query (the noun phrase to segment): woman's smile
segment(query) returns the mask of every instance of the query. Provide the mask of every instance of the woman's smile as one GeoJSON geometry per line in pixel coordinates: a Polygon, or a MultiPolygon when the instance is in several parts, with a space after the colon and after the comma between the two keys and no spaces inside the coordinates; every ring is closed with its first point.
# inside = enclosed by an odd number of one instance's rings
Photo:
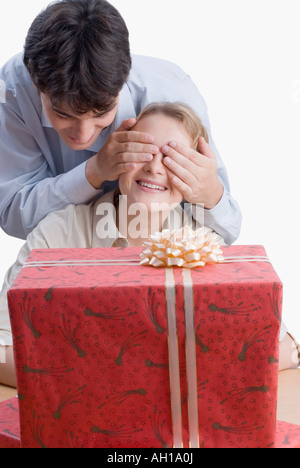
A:
{"type": "Polygon", "coordinates": [[[143,179],[140,179],[136,181],[137,186],[138,184],[139,189],[146,192],[150,192],[154,193],[163,192],[169,189],[166,187],[160,184],[155,181],[143,179]]]}

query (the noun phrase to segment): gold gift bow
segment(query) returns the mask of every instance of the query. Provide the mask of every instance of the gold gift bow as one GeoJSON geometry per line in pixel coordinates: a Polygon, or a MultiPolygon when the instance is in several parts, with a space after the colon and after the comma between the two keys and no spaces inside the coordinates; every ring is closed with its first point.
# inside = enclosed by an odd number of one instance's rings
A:
{"type": "Polygon", "coordinates": [[[185,226],[180,229],[173,229],[175,230],[166,229],[149,236],[148,240],[144,243],[144,247],[146,247],[140,255],[141,259],[141,265],[147,265],[159,268],[166,268],[175,266],[190,269],[204,266],[211,263],[223,263],[247,261],[270,261],[264,256],[256,257],[251,256],[231,257],[224,258],[221,246],[224,242],[223,238],[210,228],[205,225],[195,230],[188,226],[185,226]]]}
{"type": "MultiPolygon", "coordinates": [[[[183,448],[182,421],[180,375],[179,354],[178,343],[176,309],[176,292],[174,274],[174,267],[165,268],[166,304],[167,313],[168,333],[169,373],[171,400],[172,430],[173,434],[173,448],[183,448]]],[[[199,448],[198,398],[197,393],[197,371],[194,314],[194,304],[193,283],[190,269],[185,268],[181,268],[183,280],[186,335],[185,346],[186,344],[186,369],[188,396],[187,400],[188,404],[189,439],[190,443],[190,448],[199,448]]],[[[52,267],[63,266],[67,267],[74,266],[131,266],[140,264],[139,259],[123,259],[122,261],[113,259],[97,260],[70,260],[48,261],[30,261],[25,263],[23,268],[38,267],[52,267]]],[[[267,256],[237,256],[225,257],[220,263],[253,262],[270,262],[267,256]]]]}

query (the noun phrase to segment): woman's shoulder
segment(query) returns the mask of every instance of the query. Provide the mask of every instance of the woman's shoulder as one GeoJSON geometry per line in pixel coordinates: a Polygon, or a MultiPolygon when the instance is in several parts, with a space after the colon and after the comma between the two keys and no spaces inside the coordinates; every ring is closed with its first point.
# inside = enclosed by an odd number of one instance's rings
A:
{"type": "Polygon", "coordinates": [[[93,208],[94,202],[91,203],[78,205],[70,204],[59,210],[49,213],[37,226],[28,237],[31,243],[44,242],[48,248],[86,247],[87,247],[89,242],[88,227],[92,224],[93,208]]]}

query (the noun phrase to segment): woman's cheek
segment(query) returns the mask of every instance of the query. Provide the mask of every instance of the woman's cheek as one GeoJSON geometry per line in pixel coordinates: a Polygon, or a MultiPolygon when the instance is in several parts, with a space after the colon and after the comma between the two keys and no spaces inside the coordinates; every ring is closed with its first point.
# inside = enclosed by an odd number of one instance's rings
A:
{"type": "Polygon", "coordinates": [[[183,197],[181,193],[178,189],[173,186],[172,187],[172,202],[175,203],[179,203],[179,204],[183,201],[183,197]]]}
{"type": "Polygon", "coordinates": [[[130,189],[130,177],[128,173],[124,173],[126,174],[122,174],[119,179],[119,188],[121,192],[121,194],[126,195],[128,195],[128,193],[130,189]]]}

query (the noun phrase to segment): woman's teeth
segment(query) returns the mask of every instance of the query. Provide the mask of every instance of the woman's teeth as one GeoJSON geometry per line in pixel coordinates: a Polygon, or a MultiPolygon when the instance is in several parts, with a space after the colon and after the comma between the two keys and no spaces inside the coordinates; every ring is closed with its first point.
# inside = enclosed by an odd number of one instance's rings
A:
{"type": "Polygon", "coordinates": [[[138,181],[138,183],[139,185],[153,189],[164,191],[166,190],[166,188],[162,186],[157,185],[148,183],[142,181],[138,181]]]}

